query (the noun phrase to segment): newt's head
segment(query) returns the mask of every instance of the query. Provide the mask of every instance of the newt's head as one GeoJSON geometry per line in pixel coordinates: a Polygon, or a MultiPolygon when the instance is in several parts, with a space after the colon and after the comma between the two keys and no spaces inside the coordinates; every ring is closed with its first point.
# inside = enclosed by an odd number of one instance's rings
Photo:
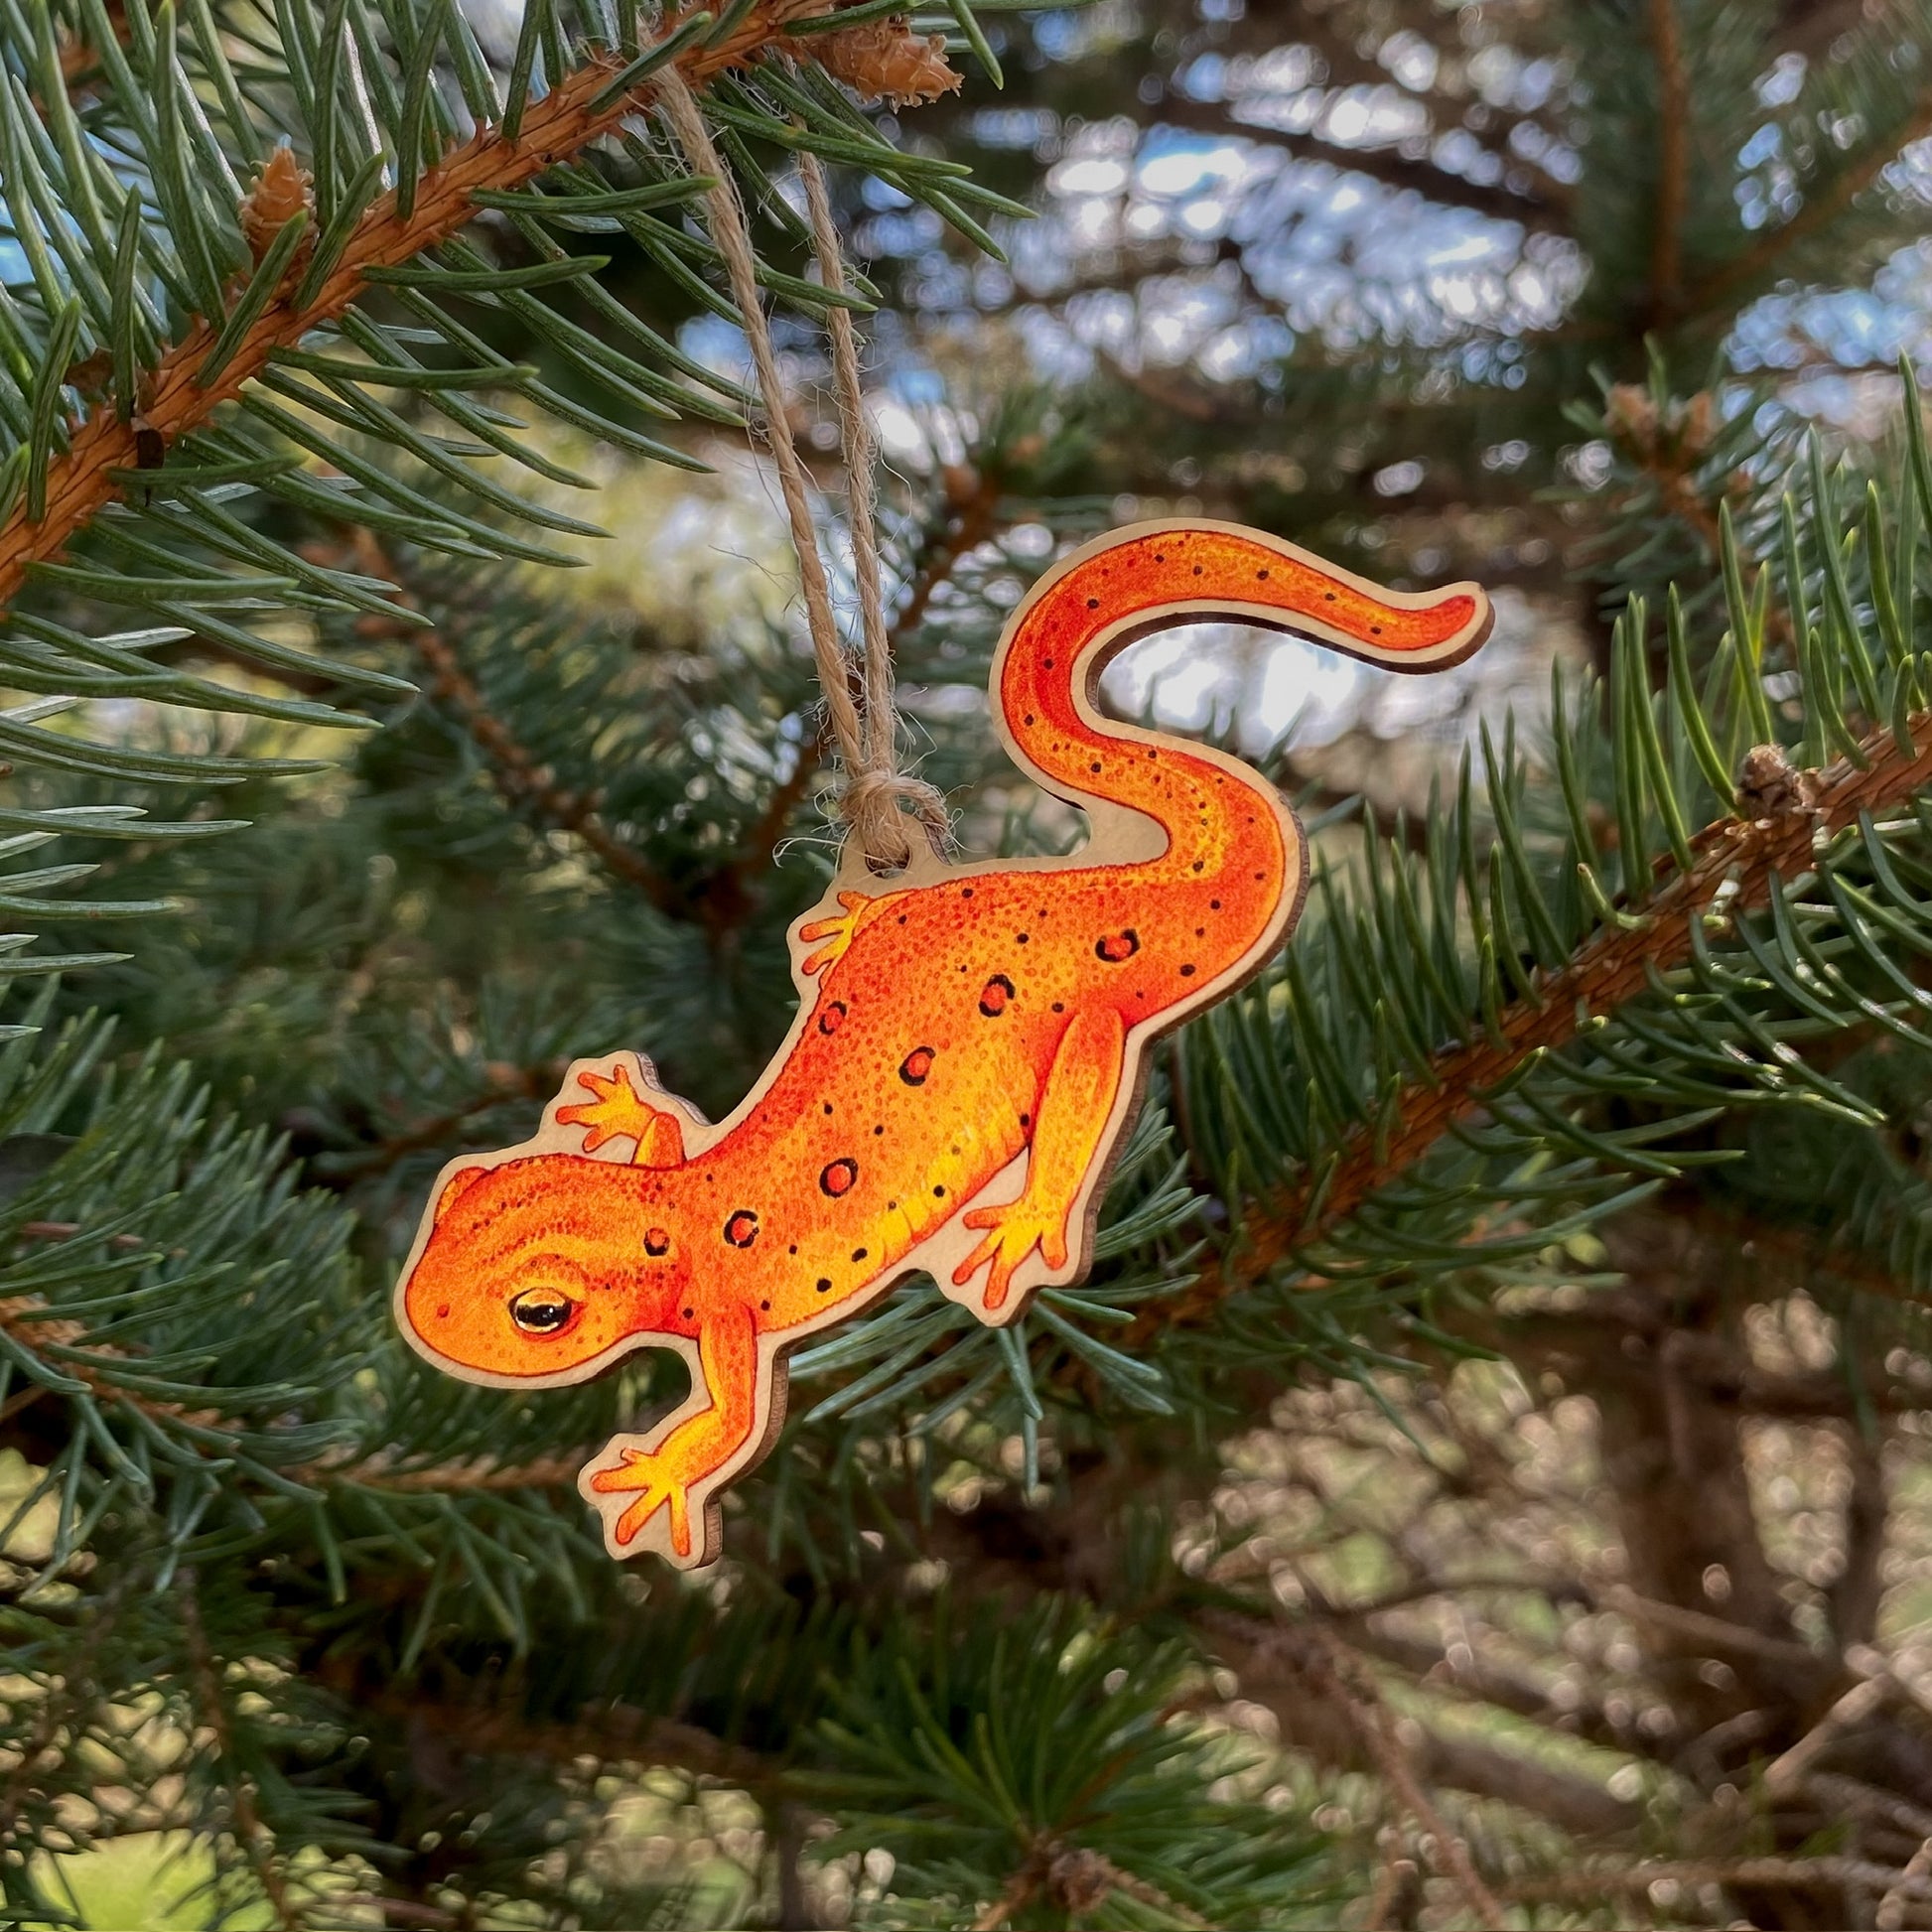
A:
{"type": "Polygon", "coordinates": [[[553,1153],[456,1172],[442,1186],[429,1239],[397,1293],[397,1314],[409,1340],[439,1367],[473,1380],[524,1385],[580,1380],[626,1347],[674,1327],[690,1270],[689,1251],[662,1172],[553,1153]]]}

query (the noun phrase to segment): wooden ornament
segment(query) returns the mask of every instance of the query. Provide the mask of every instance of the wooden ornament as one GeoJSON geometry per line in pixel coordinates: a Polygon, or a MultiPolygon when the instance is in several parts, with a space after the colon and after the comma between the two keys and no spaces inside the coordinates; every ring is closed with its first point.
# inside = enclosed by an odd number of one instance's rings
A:
{"type": "Polygon", "coordinates": [[[800,1010],[781,1048],[745,1101],[717,1125],[659,1087],[649,1061],[628,1052],[576,1062],[530,1141],[446,1166],[404,1268],[394,1304],[405,1335],[436,1366],[471,1382],[520,1390],[584,1381],[643,1345],[679,1350],[693,1371],[690,1401],[645,1434],[617,1436],[579,1478],[614,1558],[654,1551],[684,1569],[719,1556],[722,1489],[764,1456],[782,1422],[788,1352],[922,1270],[987,1323],[1010,1323],[1041,1287],[1073,1283],[1086,1272],[1105,1178],[1139,1105],[1150,1041],[1247,981],[1288,936],[1306,891],[1307,851],[1297,821],[1275,789],[1233,756],[1101,716],[1092,698],[1099,671],[1130,640],[1178,621],[1223,620],[1294,631],[1397,671],[1438,670],[1465,659],[1489,633],[1491,607],[1471,583],[1431,595],[1389,593],[1274,537],[1220,523],[1142,523],[1090,542],[1038,583],[1010,620],[993,663],[994,717],[1010,755],[1036,782],[1089,814],[1091,841],[1076,857],[951,865],[925,855],[882,882],[848,849],[829,893],[789,937],[800,1010]]]}

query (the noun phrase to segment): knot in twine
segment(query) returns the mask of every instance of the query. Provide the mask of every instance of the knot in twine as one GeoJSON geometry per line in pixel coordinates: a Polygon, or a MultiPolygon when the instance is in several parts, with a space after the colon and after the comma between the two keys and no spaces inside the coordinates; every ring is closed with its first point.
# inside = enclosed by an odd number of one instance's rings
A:
{"type": "MultiPolygon", "coordinates": [[[[843,774],[837,805],[874,872],[899,871],[912,857],[904,823],[908,812],[923,828],[934,855],[945,855],[951,822],[942,792],[897,767],[897,720],[876,525],[875,448],[864,404],[852,313],[841,303],[828,304],[827,323],[839,411],[863,650],[856,681],[841,637],[812,518],[809,483],[790,428],[777,362],[758,286],[756,260],[737,187],[718,155],[689,87],[674,66],[667,66],[657,83],[657,99],[691,169],[714,182],[706,195],[707,216],[751,348],[764,422],[798,564],[809,634],[843,774]]],[[[842,254],[818,159],[801,148],[798,163],[823,286],[835,297],[846,293],[842,254]]]]}
{"type": "Polygon", "coordinates": [[[943,794],[928,782],[889,766],[854,766],[848,758],[847,773],[837,806],[840,816],[851,826],[874,869],[897,870],[909,862],[910,848],[904,833],[904,816],[908,811],[923,827],[934,853],[943,855],[950,835],[950,817],[943,794]]]}

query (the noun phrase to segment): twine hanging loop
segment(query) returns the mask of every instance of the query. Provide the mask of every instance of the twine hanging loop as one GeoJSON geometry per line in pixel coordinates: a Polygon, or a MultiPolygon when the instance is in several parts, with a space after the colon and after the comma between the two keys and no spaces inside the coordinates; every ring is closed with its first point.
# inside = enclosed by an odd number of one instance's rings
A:
{"type": "MultiPolygon", "coordinates": [[[[899,871],[912,857],[904,823],[908,813],[919,822],[934,853],[944,856],[951,824],[942,792],[897,766],[897,720],[876,525],[875,450],[862,392],[856,338],[849,309],[828,305],[828,328],[846,473],[862,646],[859,666],[852,666],[841,637],[811,510],[810,485],[791,431],[779,371],[757,281],[756,260],[736,184],[720,160],[692,93],[674,67],[667,67],[658,83],[658,102],[692,170],[714,181],[706,196],[708,222],[745,328],[794,551],[816,666],[841,766],[838,808],[874,872],[899,871]]],[[[799,166],[823,285],[834,295],[846,293],[842,255],[818,159],[801,150],[799,166]]]]}

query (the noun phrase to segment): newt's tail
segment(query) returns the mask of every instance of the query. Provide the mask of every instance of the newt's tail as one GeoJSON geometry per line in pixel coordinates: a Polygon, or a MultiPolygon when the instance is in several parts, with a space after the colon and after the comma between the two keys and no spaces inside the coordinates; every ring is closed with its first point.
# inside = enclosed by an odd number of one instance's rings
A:
{"type": "Polygon", "coordinates": [[[1275,791],[1240,762],[1173,738],[1107,721],[1092,703],[1093,686],[1108,659],[1127,643],[1158,628],[1187,621],[1232,621],[1305,634],[1360,659],[1408,672],[1445,668],[1473,653],[1489,632],[1493,613],[1482,590],[1467,582],[1428,595],[1384,591],[1273,537],[1233,526],[1205,522],[1134,525],[1083,547],[1035,588],[1008,625],[995,661],[995,685],[1006,731],[1019,759],[1052,790],[1129,808],[1156,820],[1167,832],[1167,851],[1150,863],[1163,874],[1255,878],[1290,865],[1294,829],[1275,791]]]}

